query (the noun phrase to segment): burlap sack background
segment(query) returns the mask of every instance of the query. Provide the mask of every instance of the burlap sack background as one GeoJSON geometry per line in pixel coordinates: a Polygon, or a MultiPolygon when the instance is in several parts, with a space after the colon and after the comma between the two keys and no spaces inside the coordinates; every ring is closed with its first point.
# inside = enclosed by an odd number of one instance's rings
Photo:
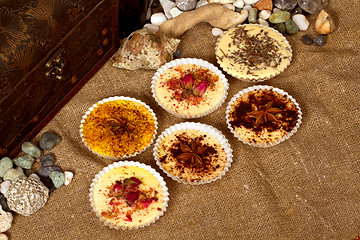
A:
{"type": "MultiPolygon", "coordinates": [[[[231,97],[240,90],[253,85],[228,77],[230,86],[228,99],[221,108],[208,116],[193,120],[215,126],[225,134],[234,151],[234,161],[228,173],[217,182],[200,186],[188,186],[172,181],[155,165],[152,154],[153,144],[147,151],[129,160],[144,162],[157,169],[166,180],[170,195],[169,206],[165,214],[155,224],[139,230],[127,231],[114,230],[102,225],[93,212],[88,201],[88,190],[93,177],[111,161],[95,156],[82,145],[79,133],[79,125],[82,116],[89,107],[97,101],[110,96],[129,96],[142,100],[152,107],[159,120],[158,136],[165,128],[185,120],[175,118],[157,105],[150,91],[151,78],[155,71],[146,70],[130,71],[115,69],[108,62],[57,115],[32,142],[37,143],[42,132],[50,130],[59,134],[64,140],[51,151],[56,157],[56,165],[75,174],[73,181],[69,186],[64,186],[52,193],[46,206],[34,215],[26,217],[15,214],[12,228],[6,234],[12,239],[352,239],[360,234],[360,163],[359,136],[360,112],[359,103],[360,97],[359,18],[358,1],[331,1],[329,9],[336,17],[340,28],[328,37],[328,43],[322,47],[304,45],[300,39],[302,33],[287,37],[292,46],[294,54],[292,64],[280,75],[263,83],[283,89],[291,94],[299,103],[303,111],[303,122],[297,133],[288,140],[274,147],[265,149],[250,147],[238,141],[227,128],[224,117],[226,107],[231,97]]],[[[180,50],[183,57],[202,58],[218,66],[214,54],[216,38],[211,35],[211,25],[199,24],[181,37],[180,50]]],[[[309,34],[316,35],[310,29],[309,34]]]]}

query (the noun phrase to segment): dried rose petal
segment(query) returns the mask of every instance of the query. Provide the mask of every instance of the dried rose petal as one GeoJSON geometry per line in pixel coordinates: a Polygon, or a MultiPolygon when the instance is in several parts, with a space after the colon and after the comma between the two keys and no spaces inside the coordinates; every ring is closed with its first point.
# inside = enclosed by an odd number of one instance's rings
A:
{"type": "Polygon", "coordinates": [[[193,75],[188,74],[186,75],[185,75],[181,83],[181,85],[183,88],[191,90],[193,88],[194,80],[192,76],[193,75]]]}
{"type": "Polygon", "coordinates": [[[126,216],[124,219],[125,221],[132,222],[132,216],[131,218],[132,212],[128,212],[127,211],[126,216]]]}
{"type": "Polygon", "coordinates": [[[144,208],[148,208],[148,207],[152,202],[154,200],[150,199],[147,199],[141,202],[141,203],[144,208]]]}
{"type": "Polygon", "coordinates": [[[140,184],[141,184],[141,181],[138,179],[134,177],[130,177],[132,178],[128,178],[124,179],[124,183],[126,186],[127,187],[131,189],[131,188],[135,188],[136,187],[140,184]]]}
{"type": "Polygon", "coordinates": [[[142,183],[139,179],[135,177],[131,177],[130,180],[132,180],[135,184],[136,182],[138,186],[139,185],[142,183]]]}
{"type": "Polygon", "coordinates": [[[193,91],[193,94],[196,96],[200,97],[206,92],[207,88],[207,81],[203,81],[201,82],[197,85],[195,87],[193,91]]]}
{"type": "Polygon", "coordinates": [[[127,204],[131,205],[137,200],[139,196],[139,192],[129,192],[126,196],[126,200],[127,204]]]}

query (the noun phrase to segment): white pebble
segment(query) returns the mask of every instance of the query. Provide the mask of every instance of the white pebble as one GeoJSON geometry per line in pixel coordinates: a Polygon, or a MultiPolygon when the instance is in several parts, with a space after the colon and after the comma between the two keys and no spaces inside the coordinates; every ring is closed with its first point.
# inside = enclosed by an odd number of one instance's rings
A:
{"type": "Polygon", "coordinates": [[[7,235],[3,234],[0,234],[0,240],[8,240],[8,239],[7,235]]]}
{"type": "Polygon", "coordinates": [[[223,34],[223,30],[219,28],[213,28],[212,31],[212,35],[215,36],[219,36],[223,34]]]}
{"type": "Polygon", "coordinates": [[[242,8],[245,10],[249,11],[252,7],[251,5],[246,5],[242,8]]]}
{"type": "Polygon", "coordinates": [[[292,19],[295,23],[299,29],[303,31],[308,29],[310,23],[309,22],[304,15],[300,14],[295,14],[292,18],[292,19]]]}
{"type": "Polygon", "coordinates": [[[150,30],[151,32],[155,33],[159,30],[159,26],[154,24],[152,24],[148,23],[144,25],[144,28],[146,28],[150,30]]]}
{"type": "Polygon", "coordinates": [[[40,181],[40,178],[37,174],[33,173],[28,177],[31,178],[36,179],[40,181]]]}
{"type": "Polygon", "coordinates": [[[198,8],[206,5],[210,3],[206,0],[201,0],[197,2],[196,8],[198,8]]]}
{"type": "Polygon", "coordinates": [[[237,0],[232,4],[236,7],[242,9],[244,7],[244,3],[243,0],[237,0]]]}
{"type": "Polygon", "coordinates": [[[245,4],[248,4],[249,5],[257,3],[259,0],[243,0],[245,4]]]}
{"type": "Polygon", "coordinates": [[[273,13],[280,11],[283,11],[281,9],[277,8],[273,8],[273,13]]]}
{"type": "Polygon", "coordinates": [[[272,14],[270,10],[262,10],[258,15],[260,18],[265,19],[265,20],[269,18],[271,14],[272,14]]]}
{"type": "Polygon", "coordinates": [[[64,184],[66,185],[69,185],[71,182],[73,177],[73,173],[68,171],[66,171],[64,172],[65,178],[64,184]]]}
{"type": "Polygon", "coordinates": [[[269,24],[266,20],[265,20],[261,18],[260,17],[257,21],[260,25],[267,26],[268,28],[269,24]]]}
{"type": "Polygon", "coordinates": [[[0,187],[0,191],[5,197],[6,199],[8,196],[7,192],[11,185],[11,181],[9,180],[5,180],[5,181],[1,183],[0,187]]]}
{"type": "Polygon", "coordinates": [[[180,10],[176,7],[172,8],[170,11],[170,15],[171,13],[172,18],[174,18],[178,16],[184,12],[180,10]]]}
{"type": "Polygon", "coordinates": [[[233,11],[235,11],[235,6],[232,4],[223,4],[223,6],[233,11]]]}
{"type": "Polygon", "coordinates": [[[152,24],[159,25],[159,26],[164,22],[167,20],[167,19],[164,13],[160,12],[158,13],[156,13],[152,15],[150,21],[152,24]]]}
{"type": "MultiPolygon", "coordinates": [[[[165,15],[169,20],[171,17],[170,10],[177,5],[176,4],[174,1],[170,0],[160,0],[160,3],[163,9],[165,15]]],[[[151,9],[150,7],[149,9],[151,9]]]]}

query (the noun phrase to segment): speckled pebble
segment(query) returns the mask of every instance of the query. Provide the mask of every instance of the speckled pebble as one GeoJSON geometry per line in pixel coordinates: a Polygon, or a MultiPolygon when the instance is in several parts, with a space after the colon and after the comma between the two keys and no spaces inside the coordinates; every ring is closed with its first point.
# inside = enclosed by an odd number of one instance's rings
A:
{"type": "Polygon", "coordinates": [[[40,160],[40,163],[42,167],[51,166],[53,166],[55,162],[55,156],[52,154],[49,154],[41,156],[39,160],[40,160]]]}
{"type": "Polygon", "coordinates": [[[40,148],[37,147],[37,146],[30,142],[24,142],[21,147],[22,151],[28,154],[29,155],[34,157],[37,158],[41,156],[41,152],[40,148]]]}
{"type": "Polygon", "coordinates": [[[5,157],[0,160],[0,177],[4,177],[5,172],[10,169],[13,168],[13,163],[11,159],[7,157],[5,157]]]}
{"type": "Polygon", "coordinates": [[[20,177],[22,177],[26,175],[13,168],[8,170],[7,170],[4,175],[3,179],[5,180],[9,180],[12,181],[20,177]]]}
{"type": "Polygon", "coordinates": [[[31,155],[27,154],[23,155],[13,159],[13,163],[22,168],[27,169],[31,169],[32,166],[35,161],[35,160],[31,155]]]}
{"type": "Polygon", "coordinates": [[[38,175],[42,176],[43,177],[49,177],[49,174],[53,171],[61,171],[60,167],[56,166],[49,166],[45,167],[41,167],[38,171],[38,175]]]}
{"type": "Polygon", "coordinates": [[[270,22],[275,24],[279,23],[283,23],[289,20],[290,18],[290,13],[286,11],[277,11],[279,12],[275,12],[270,15],[269,20],[270,22]]]}
{"type": "Polygon", "coordinates": [[[258,14],[259,18],[265,19],[265,20],[269,18],[271,14],[272,14],[270,10],[262,10],[261,12],[260,10],[259,16],[258,14]]]}
{"type": "Polygon", "coordinates": [[[279,23],[281,24],[277,24],[274,26],[274,30],[275,29],[280,32],[280,33],[285,34],[286,30],[285,24],[283,23],[279,23]]]}
{"type": "Polygon", "coordinates": [[[65,178],[64,185],[69,185],[71,182],[73,178],[74,174],[72,172],[66,171],[64,172],[65,178]]]}
{"type": "Polygon", "coordinates": [[[249,23],[256,23],[257,21],[257,16],[258,10],[255,8],[251,8],[249,11],[248,19],[249,23]]]}
{"type": "Polygon", "coordinates": [[[326,41],[326,37],[323,35],[321,35],[317,37],[313,40],[315,44],[316,43],[318,46],[323,47],[321,46],[325,45],[326,41]]]}
{"type": "Polygon", "coordinates": [[[49,176],[53,182],[55,187],[58,188],[59,188],[63,185],[65,181],[65,177],[64,173],[58,171],[54,171],[50,173],[49,176]]]}
{"type": "Polygon", "coordinates": [[[303,35],[302,37],[302,41],[306,44],[309,45],[313,44],[313,41],[311,37],[307,35],[303,35]]]}
{"type": "Polygon", "coordinates": [[[299,30],[297,26],[293,20],[289,19],[289,20],[285,22],[286,31],[289,35],[293,35],[297,33],[299,30]]]}
{"type": "Polygon", "coordinates": [[[61,142],[62,140],[58,135],[52,132],[44,132],[41,137],[40,139],[40,143],[39,144],[41,149],[46,150],[50,150],[55,146],[61,142]]]}

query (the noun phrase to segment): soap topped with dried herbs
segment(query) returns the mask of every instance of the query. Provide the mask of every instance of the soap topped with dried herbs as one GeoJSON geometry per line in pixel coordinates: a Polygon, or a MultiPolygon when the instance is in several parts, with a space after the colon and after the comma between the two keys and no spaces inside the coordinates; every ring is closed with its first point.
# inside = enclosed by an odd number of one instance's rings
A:
{"type": "Polygon", "coordinates": [[[267,80],[281,73],[289,66],[292,56],[292,51],[290,45],[284,36],[273,28],[263,26],[255,24],[246,24],[230,29],[220,37],[217,43],[215,51],[217,60],[220,66],[230,75],[241,80],[253,82],[259,82],[267,80]]]}

